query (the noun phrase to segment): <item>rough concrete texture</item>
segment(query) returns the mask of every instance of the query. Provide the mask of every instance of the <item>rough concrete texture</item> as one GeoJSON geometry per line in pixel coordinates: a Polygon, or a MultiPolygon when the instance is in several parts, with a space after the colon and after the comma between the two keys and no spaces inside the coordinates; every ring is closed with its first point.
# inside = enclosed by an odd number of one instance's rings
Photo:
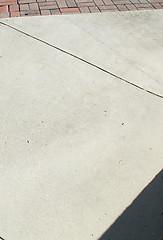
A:
{"type": "MultiPolygon", "coordinates": [[[[0,235],[7,240],[32,240],[36,239],[45,240],[60,239],[83,240],[98,239],[132,202],[161,169],[163,161],[163,150],[162,146],[163,136],[163,100],[124,82],[90,65],[6,26],[0,24],[0,124],[1,128],[0,135],[0,190],[1,194],[0,203],[0,235]]],[[[161,93],[163,89],[161,62],[162,56],[162,27],[163,12],[152,11],[139,13],[113,14],[78,16],[30,18],[10,19],[3,21],[15,27],[81,56],[112,71],[128,79],[161,93]],[[157,20],[154,29],[151,25],[153,19],[157,20]]]]}

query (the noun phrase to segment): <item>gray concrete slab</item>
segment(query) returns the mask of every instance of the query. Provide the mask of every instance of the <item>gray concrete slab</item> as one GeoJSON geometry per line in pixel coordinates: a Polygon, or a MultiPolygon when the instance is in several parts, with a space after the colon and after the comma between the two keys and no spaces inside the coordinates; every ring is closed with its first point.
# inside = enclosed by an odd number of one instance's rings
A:
{"type": "Polygon", "coordinates": [[[42,17],[14,19],[4,19],[3,22],[7,23],[19,29],[59,47],[107,70],[150,91],[163,95],[163,83],[162,71],[163,53],[162,49],[163,43],[163,13],[162,9],[157,11],[146,11],[113,13],[91,14],[83,15],[42,17]]]}
{"type": "MultiPolygon", "coordinates": [[[[162,99],[125,83],[85,63],[3,25],[0,25],[0,108],[0,173],[1,179],[0,190],[1,194],[0,203],[0,222],[1,236],[9,240],[16,239],[20,240],[39,239],[81,240],[98,239],[162,168],[163,114],[163,103],[162,99]]],[[[43,18],[32,18],[33,23],[38,24],[38,32],[43,18]]],[[[59,28],[63,24],[61,18],[49,18],[61,22],[59,28]]],[[[29,24],[28,20],[19,19],[21,24],[25,21],[29,24]]],[[[13,25],[18,24],[17,20],[13,19],[13,25]]]]}

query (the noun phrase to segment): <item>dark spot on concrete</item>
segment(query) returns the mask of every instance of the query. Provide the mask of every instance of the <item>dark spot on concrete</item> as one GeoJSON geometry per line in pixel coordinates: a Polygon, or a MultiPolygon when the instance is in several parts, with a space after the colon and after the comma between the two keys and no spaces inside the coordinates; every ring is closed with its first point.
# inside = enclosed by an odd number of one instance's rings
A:
{"type": "Polygon", "coordinates": [[[29,140],[27,140],[27,143],[29,143],[29,140]]]}
{"type": "Polygon", "coordinates": [[[120,124],[123,125],[124,125],[124,123],[120,124]]]}

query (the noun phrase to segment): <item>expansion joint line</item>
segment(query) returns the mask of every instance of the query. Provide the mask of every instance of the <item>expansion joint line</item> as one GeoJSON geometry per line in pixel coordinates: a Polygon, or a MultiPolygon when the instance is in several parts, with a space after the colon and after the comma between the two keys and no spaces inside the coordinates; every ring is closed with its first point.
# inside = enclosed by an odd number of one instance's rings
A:
{"type": "Polygon", "coordinates": [[[1,24],[14,30],[35,40],[40,42],[53,48],[63,53],[68,55],[85,63],[89,65],[106,73],[126,83],[141,90],[147,92],[145,93],[151,94],[155,96],[163,99],[163,96],[151,91],[147,90],[144,88],[125,79],[120,77],[113,73],[99,66],[88,61],[77,56],[62,49],[56,46],[45,41],[31,35],[18,29],[7,24],[2,22],[0,22],[0,24],[1,24]]]}

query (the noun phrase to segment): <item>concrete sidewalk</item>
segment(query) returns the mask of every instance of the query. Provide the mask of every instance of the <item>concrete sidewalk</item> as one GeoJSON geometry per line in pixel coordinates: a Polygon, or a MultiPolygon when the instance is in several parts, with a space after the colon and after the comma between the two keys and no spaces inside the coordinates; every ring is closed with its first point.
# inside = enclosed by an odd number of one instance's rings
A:
{"type": "MultiPolygon", "coordinates": [[[[32,240],[36,239],[45,240],[59,239],[82,240],[99,239],[102,235],[125,210],[138,195],[161,170],[163,165],[163,76],[162,64],[163,60],[163,10],[149,11],[84,15],[42,17],[6,19],[0,21],[0,124],[1,128],[0,155],[0,190],[1,194],[0,203],[0,236],[7,240],[32,240]]],[[[142,227],[144,239],[155,240],[160,238],[161,227],[160,222],[157,229],[152,230],[146,239],[146,233],[149,229],[147,221],[142,227]]],[[[158,211],[151,214],[153,221],[161,216],[162,207],[159,200],[157,205],[158,211]]],[[[135,219],[139,222],[143,217],[143,209],[139,209],[140,214],[135,213],[135,219]]],[[[161,200],[163,192],[159,191],[158,195],[161,200]]],[[[134,233],[127,239],[134,240],[134,233]]],[[[146,204],[150,206],[148,200],[146,204]]]]}

